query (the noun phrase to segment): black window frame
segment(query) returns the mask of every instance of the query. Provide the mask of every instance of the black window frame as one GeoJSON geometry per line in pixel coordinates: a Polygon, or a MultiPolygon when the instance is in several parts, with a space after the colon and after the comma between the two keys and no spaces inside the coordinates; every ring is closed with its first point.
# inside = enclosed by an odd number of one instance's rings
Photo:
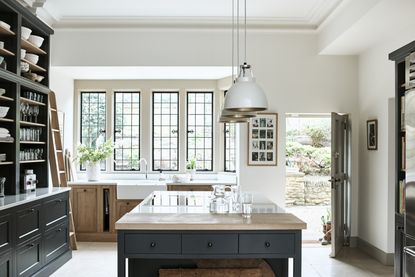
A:
{"type": "MultiPolygon", "coordinates": [[[[117,163],[116,154],[116,148],[114,148],[113,153],[113,166],[112,171],[115,172],[134,172],[141,171],[141,165],[140,161],[141,155],[141,91],[136,91],[130,90],[132,91],[122,90],[115,90],[113,93],[112,97],[113,105],[113,123],[112,121],[113,128],[113,140],[115,144],[116,142],[116,136],[118,131],[116,128],[116,120],[117,112],[116,103],[117,105],[116,97],[117,93],[121,94],[124,93],[128,93],[133,94],[137,93],[138,95],[139,103],[138,101],[139,112],[138,117],[139,115],[138,129],[139,127],[138,140],[138,168],[137,170],[133,169],[119,170],[116,169],[116,161],[117,163]]],[[[131,114],[132,117],[135,114],[131,114]]],[[[136,125],[130,125],[131,127],[136,125]]]]}
{"type": "MultiPolygon", "coordinates": [[[[189,132],[190,134],[189,127],[189,95],[192,94],[211,94],[212,103],[211,104],[211,130],[211,159],[210,164],[211,169],[196,169],[197,171],[204,172],[211,172],[215,169],[213,168],[214,164],[214,120],[213,122],[214,116],[214,92],[212,91],[192,91],[190,90],[186,92],[186,161],[189,161],[189,132]]],[[[204,110],[203,115],[206,116],[205,112],[204,110]]],[[[203,149],[207,149],[205,147],[205,145],[203,149]]],[[[206,160],[202,160],[205,162],[206,164],[206,160]]],[[[207,150],[204,150],[204,154],[205,152],[207,150]]],[[[197,149],[195,146],[195,150],[197,149]]]]}
{"type": "MultiPolygon", "coordinates": [[[[151,129],[152,135],[151,133],[152,139],[152,171],[161,171],[176,172],[180,170],[180,95],[179,91],[160,91],[154,90],[156,91],[152,91],[152,112],[151,110],[152,116],[151,129]],[[154,152],[155,148],[154,137],[154,128],[155,130],[154,118],[155,112],[154,114],[155,95],[158,94],[166,94],[164,93],[172,94],[176,94],[177,96],[177,133],[176,131],[177,137],[177,168],[176,170],[172,169],[156,169],[155,166],[155,159],[154,152]]],[[[169,162],[173,161],[171,158],[171,154],[170,152],[170,157],[169,162]]],[[[171,140],[172,139],[171,134],[169,134],[169,139],[171,140]]],[[[170,112],[171,110],[171,101],[170,103],[170,112]]],[[[172,113],[168,115],[172,116],[172,113]]],[[[171,152],[172,148],[169,148],[171,152]]],[[[163,115],[162,113],[159,115],[163,115]]]]}
{"type": "MultiPolygon", "coordinates": [[[[227,169],[227,160],[228,162],[227,155],[227,135],[229,132],[227,128],[230,127],[231,124],[234,126],[236,132],[236,123],[224,123],[223,125],[224,129],[223,128],[224,134],[224,172],[230,172],[235,173],[236,171],[236,155],[235,158],[235,170],[231,170],[227,169]]],[[[224,97],[226,97],[227,91],[228,90],[224,91],[224,97]]],[[[236,135],[235,133],[234,139],[235,137],[235,146],[236,144],[236,135]]],[[[236,148],[237,147],[233,148],[235,152],[236,154],[236,148]]],[[[229,161],[231,161],[230,158],[229,161]]]]}
{"type": "MultiPolygon", "coordinates": [[[[105,128],[104,129],[99,131],[99,133],[103,133],[105,137],[105,139],[107,139],[106,135],[107,119],[107,92],[104,90],[93,90],[95,91],[82,90],[81,92],[80,90],[80,95],[79,102],[80,100],[79,127],[79,139],[81,144],[84,144],[83,140],[82,131],[84,126],[83,125],[83,117],[84,113],[83,100],[83,95],[88,94],[102,94],[104,95],[105,103],[105,120],[104,124],[105,128]]],[[[101,171],[107,171],[107,166],[106,161],[102,161],[101,164],[101,171]]],[[[79,166],[79,170],[84,172],[86,169],[81,163],[79,166]]],[[[89,101],[89,105],[91,103],[90,99],[89,101]]],[[[89,147],[92,145],[85,145],[89,147]]],[[[90,115],[90,113],[87,114],[90,115]]],[[[99,105],[99,100],[98,103],[99,105]]],[[[99,112],[98,115],[99,117],[99,112]]]]}

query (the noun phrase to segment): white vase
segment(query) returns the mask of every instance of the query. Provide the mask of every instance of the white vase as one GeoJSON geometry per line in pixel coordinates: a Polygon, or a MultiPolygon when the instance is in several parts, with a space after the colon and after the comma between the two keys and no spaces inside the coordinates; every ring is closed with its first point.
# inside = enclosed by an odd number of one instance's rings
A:
{"type": "Polygon", "coordinates": [[[194,181],[195,180],[196,170],[197,169],[191,169],[190,171],[189,169],[190,177],[190,181],[194,181]]]}
{"type": "Polygon", "coordinates": [[[88,181],[98,181],[100,178],[100,162],[92,163],[88,162],[86,165],[86,170],[88,181]]]}

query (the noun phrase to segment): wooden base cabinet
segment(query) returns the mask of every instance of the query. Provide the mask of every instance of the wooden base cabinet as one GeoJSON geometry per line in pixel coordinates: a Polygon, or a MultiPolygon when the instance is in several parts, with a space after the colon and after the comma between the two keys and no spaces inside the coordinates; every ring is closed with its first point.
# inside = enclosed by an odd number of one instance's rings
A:
{"type": "Polygon", "coordinates": [[[73,213],[76,235],[78,241],[91,241],[116,242],[115,221],[117,220],[116,215],[116,186],[112,185],[105,185],[95,184],[93,185],[70,185],[72,189],[72,201],[73,213]]]}
{"type": "Polygon", "coordinates": [[[117,200],[117,220],[119,219],[134,208],[141,203],[142,200],[117,200]]]}

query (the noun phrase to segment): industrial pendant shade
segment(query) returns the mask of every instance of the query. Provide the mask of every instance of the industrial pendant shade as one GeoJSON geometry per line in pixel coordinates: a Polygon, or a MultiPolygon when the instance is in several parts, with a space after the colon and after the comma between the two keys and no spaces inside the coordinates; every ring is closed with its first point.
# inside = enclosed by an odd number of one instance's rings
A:
{"type": "Polygon", "coordinates": [[[224,110],[228,111],[237,112],[256,112],[263,111],[267,109],[268,105],[267,99],[264,92],[260,86],[255,82],[255,78],[253,77],[250,65],[244,63],[241,67],[240,74],[233,86],[229,89],[225,98],[224,110]]]}
{"type": "MultiPolygon", "coordinates": [[[[240,66],[239,75],[238,77],[226,94],[224,105],[224,110],[238,113],[257,112],[267,110],[268,106],[266,95],[262,89],[255,81],[251,67],[246,61],[246,53],[247,37],[246,33],[247,27],[247,8],[246,0],[244,0],[244,36],[245,40],[244,45],[244,63],[240,66]]],[[[237,1],[237,41],[237,57],[239,61],[239,0],[235,0],[237,1]]],[[[233,68],[233,52],[234,48],[232,39],[232,70],[233,68]]],[[[234,17],[232,21],[234,23],[234,17]]],[[[232,77],[233,79],[233,72],[232,77]]]]}

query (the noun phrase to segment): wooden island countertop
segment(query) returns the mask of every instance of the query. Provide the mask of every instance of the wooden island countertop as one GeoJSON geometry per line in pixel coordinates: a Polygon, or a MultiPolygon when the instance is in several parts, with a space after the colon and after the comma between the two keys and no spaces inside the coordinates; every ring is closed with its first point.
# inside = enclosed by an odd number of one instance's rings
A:
{"type": "Polygon", "coordinates": [[[158,191],[152,193],[139,205],[116,222],[116,230],[266,230],[299,230],[306,229],[306,223],[301,220],[292,214],[286,212],[275,204],[269,201],[254,196],[253,212],[251,218],[247,219],[242,217],[240,213],[234,212],[227,214],[213,214],[209,212],[209,207],[211,192],[194,192],[158,191]],[[258,198],[260,202],[254,202],[258,198]]]}

